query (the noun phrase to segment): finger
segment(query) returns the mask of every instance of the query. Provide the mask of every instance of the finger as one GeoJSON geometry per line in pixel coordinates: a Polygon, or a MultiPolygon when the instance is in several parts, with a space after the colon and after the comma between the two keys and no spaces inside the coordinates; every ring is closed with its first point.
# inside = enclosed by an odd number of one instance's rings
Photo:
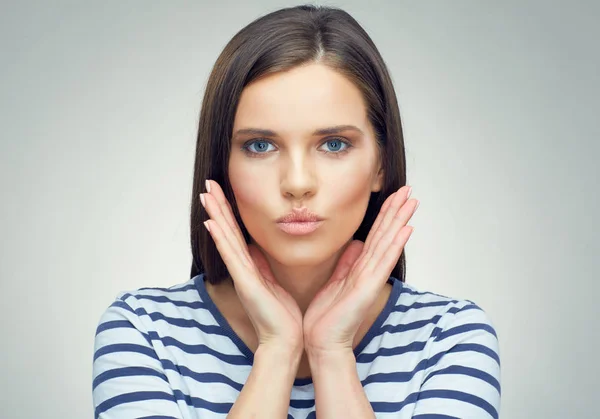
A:
{"type": "Polygon", "coordinates": [[[375,220],[365,241],[364,251],[367,251],[373,239],[374,232],[378,230],[380,224],[388,209],[391,202],[394,198],[397,192],[395,192],[388,196],[382,205],[378,214],[375,220]]]}
{"type": "Polygon", "coordinates": [[[412,230],[412,226],[407,226],[408,221],[412,218],[417,207],[418,201],[414,199],[407,201],[396,213],[392,218],[389,226],[376,244],[374,243],[373,251],[369,260],[369,264],[377,268],[381,265],[388,255],[396,260],[400,257],[402,248],[398,248],[397,244],[394,240],[398,240],[399,234],[402,238],[401,230],[407,227],[412,230]]]}
{"type": "MultiPolygon", "coordinates": [[[[411,226],[403,226],[394,237],[388,247],[387,251],[382,254],[382,259],[372,265],[369,269],[373,269],[373,275],[378,278],[383,278],[388,279],[404,249],[407,242],[411,236],[415,228],[411,226]]],[[[375,287],[377,286],[376,281],[371,281],[375,287]]]]}
{"type": "MultiPolygon", "coordinates": [[[[242,244],[236,235],[235,230],[237,227],[237,222],[233,228],[226,218],[216,199],[209,193],[205,193],[203,197],[205,201],[205,208],[210,218],[210,224],[211,228],[214,224],[218,224],[223,235],[223,239],[229,243],[229,247],[222,247],[242,259],[247,266],[251,266],[251,260],[248,254],[245,242],[242,244]]],[[[222,253],[221,256],[225,256],[222,253]]]]}
{"type": "Polygon", "coordinates": [[[359,280],[362,276],[365,269],[369,269],[367,265],[371,266],[371,263],[377,263],[381,258],[381,252],[385,250],[397,232],[397,230],[407,223],[416,208],[416,200],[403,202],[406,200],[406,195],[403,196],[399,195],[401,191],[400,189],[390,202],[386,212],[380,212],[381,220],[377,227],[372,228],[370,234],[372,236],[368,249],[363,250],[363,256],[356,268],[357,273],[359,273],[359,280]],[[411,213],[407,218],[406,213],[411,213]]]}
{"type": "Polygon", "coordinates": [[[237,222],[234,216],[232,208],[223,191],[219,184],[215,181],[211,180],[208,180],[210,188],[210,192],[204,195],[212,195],[215,199],[220,209],[223,214],[224,218],[231,228],[236,238],[239,242],[241,247],[243,248],[247,247],[245,240],[237,222]]]}
{"type": "Polygon", "coordinates": [[[226,233],[218,222],[212,219],[206,221],[209,232],[214,241],[218,251],[222,258],[227,268],[232,279],[236,282],[241,279],[249,277],[248,272],[251,272],[252,266],[243,258],[239,256],[239,251],[234,248],[226,233]]]}
{"type": "Polygon", "coordinates": [[[389,203],[387,207],[383,204],[376,221],[368,234],[373,238],[368,237],[365,243],[365,253],[370,254],[372,253],[372,242],[375,241],[376,243],[385,232],[397,211],[403,204],[406,200],[409,186],[404,186],[396,192],[388,197],[389,203]]]}

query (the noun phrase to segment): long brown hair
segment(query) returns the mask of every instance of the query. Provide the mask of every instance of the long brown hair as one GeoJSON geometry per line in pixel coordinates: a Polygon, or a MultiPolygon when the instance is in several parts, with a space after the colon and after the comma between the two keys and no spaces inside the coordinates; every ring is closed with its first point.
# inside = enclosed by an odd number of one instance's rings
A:
{"type": "MultiPolygon", "coordinates": [[[[221,185],[247,242],[250,243],[250,236],[241,219],[229,180],[228,165],[231,138],[235,114],[241,93],[245,86],[261,77],[313,62],[326,65],[344,75],[359,88],[367,105],[368,118],[374,129],[384,173],[382,190],[372,193],[363,222],[352,237],[364,242],[383,203],[389,195],[406,184],[406,163],[401,119],[393,85],[384,61],[370,37],[353,17],[339,8],[312,5],[302,5],[274,11],[255,20],[239,31],[225,47],[215,64],[209,78],[201,108],[197,138],[191,206],[191,247],[193,258],[190,277],[203,273],[213,285],[228,277],[229,273],[210,235],[202,224],[209,217],[199,200],[199,194],[205,191],[204,179],[213,179],[221,185]]],[[[390,274],[405,282],[405,251],[390,274]]]]}

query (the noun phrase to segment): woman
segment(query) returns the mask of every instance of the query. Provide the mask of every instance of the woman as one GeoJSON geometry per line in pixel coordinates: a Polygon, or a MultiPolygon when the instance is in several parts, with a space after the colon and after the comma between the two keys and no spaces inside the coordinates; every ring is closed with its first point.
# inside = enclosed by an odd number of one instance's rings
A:
{"type": "Polygon", "coordinates": [[[500,397],[500,365],[497,336],[486,313],[472,302],[420,291],[404,283],[405,263],[404,247],[413,230],[407,224],[418,206],[406,183],[405,156],[401,122],[393,86],[383,60],[368,35],[351,16],[339,9],[306,5],[279,10],[254,21],[235,35],[218,59],[209,80],[200,115],[191,210],[191,237],[193,261],[190,280],[167,289],[147,288],[121,294],[101,318],[95,341],[93,394],[96,418],[251,418],[372,418],[498,418],[500,397]]]}

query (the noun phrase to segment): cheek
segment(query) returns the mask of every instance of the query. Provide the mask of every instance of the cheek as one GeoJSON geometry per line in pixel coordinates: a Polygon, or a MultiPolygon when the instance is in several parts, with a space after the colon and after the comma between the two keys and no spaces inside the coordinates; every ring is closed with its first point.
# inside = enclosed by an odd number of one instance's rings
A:
{"type": "Polygon", "coordinates": [[[265,183],[265,175],[259,171],[246,170],[240,164],[231,163],[229,173],[229,180],[235,196],[240,215],[247,229],[251,231],[252,220],[257,216],[265,212],[264,203],[268,201],[266,196],[270,190],[265,183]]]}
{"type": "Polygon", "coordinates": [[[340,231],[345,230],[352,230],[353,233],[360,225],[366,212],[370,195],[369,183],[365,182],[352,182],[351,184],[347,184],[342,187],[341,186],[332,190],[331,196],[335,203],[334,213],[340,215],[339,219],[340,225],[339,224],[340,231]]]}
{"type": "Polygon", "coordinates": [[[352,212],[366,210],[371,189],[372,177],[369,167],[363,164],[358,163],[342,167],[338,171],[329,178],[327,190],[327,195],[336,208],[352,212]]]}

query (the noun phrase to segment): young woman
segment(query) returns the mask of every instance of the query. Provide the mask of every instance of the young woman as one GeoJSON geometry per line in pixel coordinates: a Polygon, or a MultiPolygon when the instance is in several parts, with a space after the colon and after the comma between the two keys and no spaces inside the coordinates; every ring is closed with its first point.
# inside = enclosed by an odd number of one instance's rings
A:
{"type": "Polygon", "coordinates": [[[387,68],[371,39],[350,15],[339,9],[306,5],[279,10],[256,20],[236,34],[218,58],[208,83],[200,115],[191,210],[191,238],[193,261],[190,279],[166,289],[148,288],[122,293],[101,318],[95,341],[93,396],[96,418],[401,418],[498,418],[500,399],[500,364],[497,335],[486,313],[473,302],[421,291],[405,283],[405,245],[413,230],[408,224],[418,205],[406,183],[405,154],[399,109],[387,68]]]}

